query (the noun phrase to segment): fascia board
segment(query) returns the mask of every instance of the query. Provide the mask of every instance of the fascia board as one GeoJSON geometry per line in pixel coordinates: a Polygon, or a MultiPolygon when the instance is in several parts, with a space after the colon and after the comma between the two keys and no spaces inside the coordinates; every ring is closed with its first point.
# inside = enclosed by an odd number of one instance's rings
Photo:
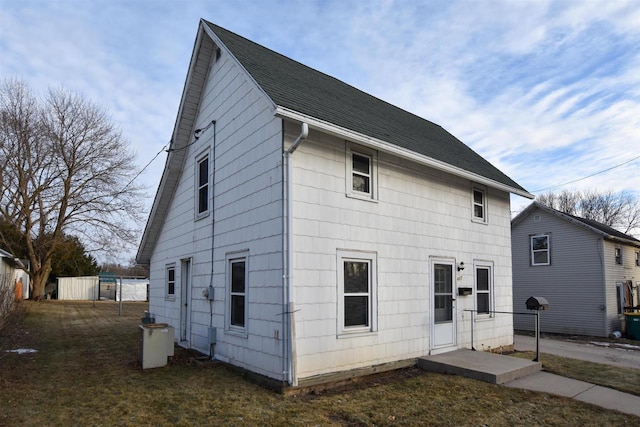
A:
{"type": "Polygon", "coordinates": [[[307,123],[311,127],[333,135],[371,148],[389,153],[408,160],[470,180],[474,182],[534,200],[535,196],[525,191],[498,182],[438,160],[431,158],[389,143],[330,123],[283,107],[277,106],[275,115],[281,117],[307,123]]]}
{"type": "MultiPolygon", "coordinates": [[[[157,215],[165,209],[160,209],[163,203],[169,203],[165,200],[171,197],[174,190],[169,188],[168,183],[171,173],[179,172],[182,168],[184,161],[184,153],[180,151],[176,152],[169,152],[165,165],[144,232],[136,255],[136,262],[143,264],[149,264],[151,252],[157,241],[157,236],[150,238],[150,233],[158,233],[156,221],[162,220],[157,215]],[[171,190],[168,195],[167,190],[171,190]]],[[[190,62],[189,69],[186,76],[176,118],[173,128],[170,149],[177,140],[181,122],[188,93],[201,44],[204,33],[202,30],[207,26],[201,23],[195,40],[190,62]]],[[[175,182],[170,183],[175,185],[175,182]]]]}

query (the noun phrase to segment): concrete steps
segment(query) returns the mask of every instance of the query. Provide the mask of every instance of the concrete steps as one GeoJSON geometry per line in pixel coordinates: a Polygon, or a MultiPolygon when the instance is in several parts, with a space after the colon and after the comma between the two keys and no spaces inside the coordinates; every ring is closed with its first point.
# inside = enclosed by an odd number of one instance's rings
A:
{"type": "Polygon", "coordinates": [[[519,358],[486,352],[462,349],[431,356],[425,356],[418,359],[418,366],[427,371],[458,375],[494,384],[502,384],[531,374],[542,370],[542,363],[519,358]]]}

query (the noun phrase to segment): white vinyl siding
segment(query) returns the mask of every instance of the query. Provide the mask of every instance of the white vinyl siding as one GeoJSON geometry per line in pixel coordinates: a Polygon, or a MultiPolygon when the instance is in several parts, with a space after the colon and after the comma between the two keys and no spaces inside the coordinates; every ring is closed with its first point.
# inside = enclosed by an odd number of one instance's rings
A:
{"type": "MultiPolygon", "coordinates": [[[[282,163],[283,121],[273,115],[272,104],[225,50],[212,64],[210,58],[190,75],[190,79],[205,79],[202,96],[188,101],[183,114],[196,114],[195,123],[188,128],[205,128],[215,119],[215,124],[202,133],[197,141],[186,147],[186,157],[175,193],[172,198],[151,258],[150,299],[149,310],[155,314],[158,322],[171,324],[179,332],[181,308],[179,298],[166,300],[165,264],[169,260],[192,259],[189,343],[191,349],[210,354],[209,327],[213,325],[218,331],[214,357],[271,378],[282,380],[282,341],[285,334],[282,323],[283,302],[282,283],[282,163]],[[227,331],[228,298],[226,284],[227,254],[241,255],[247,248],[250,252],[247,291],[245,328],[242,332],[227,331]],[[215,206],[215,223],[211,220],[194,221],[198,216],[198,161],[208,155],[209,197],[207,218],[211,219],[215,206]],[[202,297],[202,292],[211,285],[214,289],[215,300],[210,301],[202,297]],[[214,164],[216,169],[213,183],[214,164]]],[[[180,272],[176,268],[176,278],[180,284],[180,272]]],[[[215,57],[215,47],[211,44],[211,54],[215,57]]]]}
{"type": "MultiPolygon", "coordinates": [[[[432,340],[433,275],[429,260],[435,257],[464,261],[470,267],[460,272],[454,271],[453,287],[474,287],[473,258],[494,262],[495,305],[503,311],[511,311],[510,229],[509,194],[498,190],[487,192],[487,203],[492,219],[487,225],[471,221],[470,181],[395,157],[383,152],[377,152],[377,171],[374,175],[374,187],[377,180],[377,198],[374,203],[363,203],[366,199],[344,195],[351,187],[351,158],[345,154],[345,140],[313,131],[294,153],[293,195],[294,199],[293,244],[295,251],[292,276],[294,280],[297,369],[299,381],[326,373],[409,359],[429,353],[432,340]],[[350,258],[369,260],[369,253],[375,253],[375,280],[371,332],[364,326],[362,332],[345,331],[341,297],[336,279],[344,267],[336,253],[342,250],[355,253],[350,258]]],[[[479,322],[474,330],[476,345],[494,348],[512,344],[512,316],[501,316],[490,322],[479,322]]],[[[463,319],[464,309],[475,309],[475,296],[456,297],[454,316],[458,325],[456,341],[460,347],[468,343],[468,316],[463,319]]],[[[287,123],[286,132],[295,138],[299,133],[299,125],[287,123]]],[[[352,145],[352,151],[361,153],[360,146],[352,145]]]]}

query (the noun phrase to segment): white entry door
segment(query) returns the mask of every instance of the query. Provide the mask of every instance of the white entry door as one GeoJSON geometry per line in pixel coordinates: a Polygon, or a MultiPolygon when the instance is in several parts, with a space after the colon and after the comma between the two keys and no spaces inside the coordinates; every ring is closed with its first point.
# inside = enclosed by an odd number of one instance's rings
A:
{"type": "Polygon", "coordinates": [[[435,260],[431,262],[432,270],[432,313],[431,318],[433,327],[432,330],[432,349],[451,347],[456,346],[456,326],[455,303],[454,284],[454,261],[439,260],[435,260]]]}
{"type": "Polygon", "coordinates": [[[181,260],[181,280],[180,317],[180,342],[189,342],[190,318],[190,293],[191,259],[181,260]]]}

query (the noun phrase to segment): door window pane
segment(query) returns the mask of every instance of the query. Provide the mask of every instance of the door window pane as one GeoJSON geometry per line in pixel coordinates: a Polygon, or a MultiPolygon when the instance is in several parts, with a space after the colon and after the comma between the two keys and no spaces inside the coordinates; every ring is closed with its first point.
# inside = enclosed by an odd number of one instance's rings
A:
{"type": "Polygon", "coordinates": [[[453,314],[452,269],[452,265],[442,264],[435,264],[434,269],[434,319],[436,323],[450,322],[453,318],[453,314]]]}

